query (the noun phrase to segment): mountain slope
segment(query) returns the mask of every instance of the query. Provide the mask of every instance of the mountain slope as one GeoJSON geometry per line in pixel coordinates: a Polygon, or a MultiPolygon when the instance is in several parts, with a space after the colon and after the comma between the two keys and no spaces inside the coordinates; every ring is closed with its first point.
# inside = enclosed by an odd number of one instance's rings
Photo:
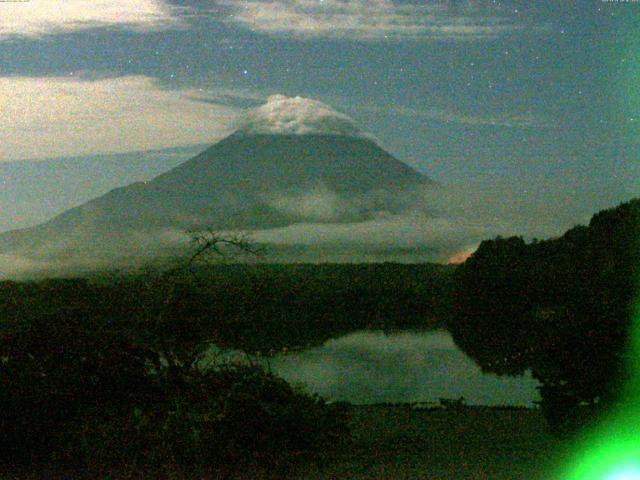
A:
{"type": "Polygon", "coordinates": [[[147,181],[189,159],[206,148],[200,145],[186,147],[115,154],[105,154],[31,161],[0,162],[0,232],[37,225],[70,208],[80,205],[113,189],[137,181],[147,181]]]}
{"type": "Polygon", "coordinates": [[[221,229],[246,229],[282,226],[314,218],[314,212],[320,208],[322,220],[335,222],[367,219],[379,212],[399,208],[396,201],[397,193],[432,182],[393,157],[368,138],[337,135],[286,135],[264,134],[247,135],[236,133],[215,144],[197,156],[148,182],[140,182],[116,189],[79,207],[69,210],[38,227],[0,234],[0,254],[14,251],[29,252],[61,239],[65,250],[74,249],[74,238],[83,238],[84,247],[97,241],[110,241],[134,231],[178,230],[208,226],[221,229]],[[298,209],[300,198],[310,194],[308,210],[298,209]]]}

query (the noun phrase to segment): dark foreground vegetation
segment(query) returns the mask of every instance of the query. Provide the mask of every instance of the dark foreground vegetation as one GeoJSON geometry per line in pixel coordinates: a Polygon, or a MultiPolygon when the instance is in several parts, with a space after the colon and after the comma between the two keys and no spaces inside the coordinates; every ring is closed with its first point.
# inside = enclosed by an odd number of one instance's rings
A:
{"type": "Polygon", "coordinates": [[[318,464],[299,468],[293,478],[300,480],[340,479],[359,480],[550,480],[555,478],[549,475],[557,458],[561,457],[560,442],[547,431],[541,411],[533,409],[505,409],[481,407],[463,407],[456,409],[415,410],[405,405],[350,406],[348,425],[352,434],[348,448],[326,452],[318,464]]]}
{"type": "Polygon", "coordinates": [[[56,465],[50,476],[119,478],[125,471],[191,478],[198,476],[225,478],[245,475],[283,477],[294,467],[310,463],[322,452],[337,448],[348,438],[344,408],[297,390],[261,368],[257,362],[242,365],[218,363],[205,370],[196,367],[201,353],[211,345],[243,349],[250,354],[316,344],[342,333],[369,327],[389,329],[436,325],[442,286],[449,270],[440,266],[362,265],[343,266],[199,265],[189,263],[188,267],[130,275],[100,275],[92,278],[47,280],[27,283],[5,282],[0,284],[0,458],[3,473],[36,471],[56,465]]]}
{"type": "Polygon", "coordinates": [[[5,475],[19,475],[56,465],[55,474],[68,478],[118,478],[125,473],[193,478],[232,478],[239,472],[264,472],[266,477],[284,475],[292,465],[312,460],[317,452],[336,447],[345,436],[344,413],[340,405],[327,405],[321,399],[296,390],[258,366],[221,364],[205,370],[196,368],[187,350],[171,349],[171,340],[163,340],[164,351],[135,339],[123,329],[88,319],[72,307],[4,326],[0,338],[0,467],[5,475]]]}
{"type": "Polygon", "coordinates": [[[213,340],[222,347],[239,348],[251,353],[313,346],[345,333],[370,328],[388,330],[444,327],[443,314],[447,307],[445,294],[453,267],[434,264],[412,265],[384,263],[355,265],[325,264],[274,265],[264,264],[195,264],[187,268],[147,269],[143,273],[120,275],[108,273],[86,278],[47,280],[26,283],[0,282],[0,318],[9,323],[17,319],[33,319],[50,313],[75,312],[89,321],[103,321],[139,334],[160,337],[170,336],[176,340],[213,340]]]}
{"type": "Polygon", "coordinates": [[[458,268],[455,275],[452,312],[449,321],[449,327],[457,344],[487,371],[502,374],[520,374],[528,368],[541,383],[541,407],[551,426],[558,432],[569,432],[586,423],[590,417],[624,400],[621,394],[630,374],[626,367],[629,355],[638,353],[629,351],[630,328],[633,317],[634,298],[640,271],[640,198],[593,216],[588,226],[576,226],[560,238],[526,244],[521,237],[501,238],[483,242],[471,258],[458,268]]]}

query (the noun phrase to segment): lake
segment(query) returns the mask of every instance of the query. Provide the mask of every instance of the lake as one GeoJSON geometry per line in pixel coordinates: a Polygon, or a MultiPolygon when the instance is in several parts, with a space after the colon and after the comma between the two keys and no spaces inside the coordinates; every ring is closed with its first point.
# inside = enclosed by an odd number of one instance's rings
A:
{"type": "Polygon", "coordinates": [[[347,401],[355,404],[394,403],[436,401],[441,398],[456,399],[463,396],[468,404],[530,406],[540,397],[535,387],[539,384],[529,375],[518,377],[504,377],[483,373],[479,367],[456,346],[450,334],[445,331],[407,332],[388,334],[377,331],[361,331],[330,340],[319,347],[275,357],[269,363],[271,370],[291,383],[304,384],[307,390],[332,401],[347,401]]]}

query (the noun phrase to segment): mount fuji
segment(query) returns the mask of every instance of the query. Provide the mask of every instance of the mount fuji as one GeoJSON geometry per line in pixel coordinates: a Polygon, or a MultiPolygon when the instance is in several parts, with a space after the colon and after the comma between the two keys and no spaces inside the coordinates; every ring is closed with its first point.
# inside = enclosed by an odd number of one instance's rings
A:
{"type": "Polygon", "coordinates": [[[109,192],[35,227],[0,234],[0,254],[53,259],[87,256],[111,257],[137,250],[146,252],[160,245],[177,241],[182,231],[203,228],[225,231],[254,231],[306,223],[338,224],[364,222],[383,215],[401,211],[407,207],[407,193],[435,183],[386,152],[375,138],[359,129],[353,120],[320,102],[298,97],[292,98],[276,95],[269,98],[265,104],[245,114],[233,133],[189,160],[149,181],[135,183],[109,192]]]}

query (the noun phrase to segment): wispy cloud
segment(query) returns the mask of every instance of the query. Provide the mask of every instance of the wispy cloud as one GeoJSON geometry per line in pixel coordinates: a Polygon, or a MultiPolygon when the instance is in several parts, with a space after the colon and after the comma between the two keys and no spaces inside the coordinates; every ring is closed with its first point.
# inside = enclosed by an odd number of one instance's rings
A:
{"type": "Polygon", "coordinates": [[[503,225],[489,225],[462,218],[435,218],[419,213],[412,212],[404,214],[380,216],[380,218],[354,223],[302,223],[280,228],[253,232],[255,239],[259,242],[272,243],[276,245],[322,245],[343,244],[364,247],[382,247],[407,249],[430,248],[447,257],[451,252],[470,245],[479,243],[482,239],[492,235],[497,229],[506,230],[503,225]]]}
{"type": "Polygon", "coordinates": [[[324,37],[371,40],[420,38],[468,40],[494,38],[523,29],[524,25],[516,17],[490,2],[456,2],[456,8],[452,7],[453,2],[446,2],[430,0],[423,3],[397,3],[390,0],[222,0],[217,3],[226,10],[228,22],[239,24],[257,32],[280,36],[306,37],[324,37]]]}
{"type": "Polygon", "coordinates": [[[522,113],[497,113],[475,114],[456,111],[433,107],[417,108],[398,106],[359,105],[353,109],[366,112],[381,113],[414,117],[422,117],[440,121],[438,122],[481,126],[482,125],[512,127],[525,127],[548,128],[553,127],[554,123],[552,120],[530,112],[522,113]]]}
{"type": "Polygon", "coordinates": [[[162,0],[41,0],[32,0],[25,2],[0,2],[0,39],[15,37],[37,37],[49,34],[63,33],[101,27],[119,27],[141,31],[180,27],[184,25],[178,14],[178,9],[162,0]]]}
{"type": "Polygon", "coordinates": [[[462,114],[451,112],[436,110],[417,113],[420,115],[439,120],[445,123],[459,123],[469,125],[483,125],[513,127],[536,127],[540,128],[553,126],[549,121],[540,118],[532,114],[513,114],[491,115],[482,115],[462,114]]]}
{"type": "Polygon", "coordinates": [[[227,106],[194,101],[189,98],[208,92],[196,89],[172,90],[162,88],[156,80],[143,76],[126,76],[124,77],[88,80],[71,77],[0,77],[0,98],[4,99],[3,114],[0,118],[0,161],[145,150],[199,143],[210,143],[228,133],[240,110],[227,106]]]}
{"type": "MultiPolygon", "coordinates": [[[[457,186],[435,187],[431,186],[395,196],[398,206],[387,210],[380,209],[367,219],[355,217],[351,220],[340,220],[344,212],[348,213],[354,202],[337,198],[321,190],[301,196],[282,197],[269,205],[284,212],[297,214],[307,220],[284,227],[252,231],[255,241],[285,247],[325,248],[330,253],[338,247],[352,247],[351,253],[357,255],[382,249],[427,252],[430,261],[449,261],[453,255],[473,251],[482,240],[497,236],[523,235],[528,239],[535,237],[544,238],[560,234],[572,225],[550,217],[548,204],[541,199],[532,201],[531,197],[518,196],[518,187],[510,184],[487,187],[472,183],[457,186]],[[504,198],[512,199],[505,203],[504,198]]],[[[566,202],[565,197],[555,195],[553,205],[566,202]]]]}
{"type": "Polygon", "coordinates": [[[266,96],[261,95],[250,92],[246,92],[223,89],[216,92],[205,92],[203,91],[188,97],[192,100],[204,103],[222,105],[236,108],[247,109],[258,107],[266,102],[267,98],[266,96]]]}

